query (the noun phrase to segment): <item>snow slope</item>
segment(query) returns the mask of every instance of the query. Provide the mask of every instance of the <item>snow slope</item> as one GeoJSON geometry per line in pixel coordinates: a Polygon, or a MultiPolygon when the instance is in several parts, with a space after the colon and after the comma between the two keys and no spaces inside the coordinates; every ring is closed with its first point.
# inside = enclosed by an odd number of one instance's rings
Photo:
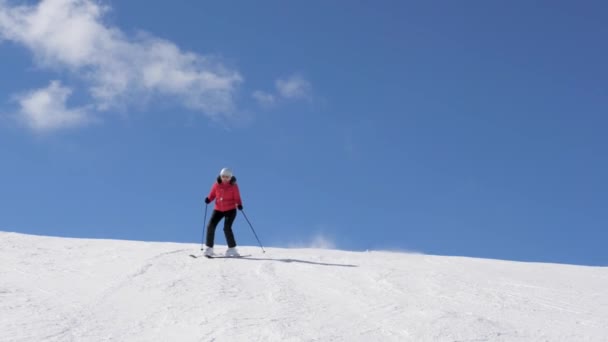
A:
{"type": "Polygon", "coordinates": [[[0,341],[367,341],[608,341],[608,268],[519,262],[385,252],[351,252],[334,250],[267,248],[264,255],[258,247],[241,247],[239,251],[254,255],[248,259],[193,259],[188,254],[200,253],[198,245],[190,244],[56,238],[0,232],[0,341]]]}

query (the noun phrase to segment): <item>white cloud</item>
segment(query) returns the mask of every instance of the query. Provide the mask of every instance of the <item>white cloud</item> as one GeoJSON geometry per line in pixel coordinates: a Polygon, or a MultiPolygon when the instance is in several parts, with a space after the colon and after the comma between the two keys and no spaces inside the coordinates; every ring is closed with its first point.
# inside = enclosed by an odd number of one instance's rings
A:
{"type": "Polygon", "coordinates": [[[275,96],[272,94],[261,91],[254,91],[252,95],[252,96],[260,105],[265,106],[270,106],[274,104],[275,104],[276,100],[275,96]]]}
{"type": "Polygon", "coordinates": [[[119,29],[105,24],[101,18],[110,9],[92,0],[43,0],[35,5],[9,6],[6,0],[0,0],[0,37],[25,46],[33,53],[39,66],[55,71],[69,71],[84,81],[97,110],[101,111],[136,103],[147,99],[161,97],[175,100],[187,108],[200,111],[211,117],[230,116],[236,111],[235,99],[236,88],[244,81],[239,72],[223,65],[221,61],[208,56],[183,51],[173,43],[144,33],[129,37],[119,29]]]}
{"type": "Polygon", "coordinates": [[[265,107],[269,107],[276,104],[287,101],[306,100],[311,98],[311,91],[312,87],[310,82],[299,75],[295,74],[288,77],[282,78],[275,80],[276,93],[272,93],[258,90],[252,93],[252,97],[256,100],[258,104],[265,107]]]}
{"type": "Polygon", "coordinates": [[[35,90],[17,97],[20,106],[19,117],[28,127],[37,132],[46,132],[59,129],[83,125],[93,120],[83,108],[69,109],[66,106],[66,102],[71,93],[71,89],[62,86],[60,82],[53,80],[47,88],[35,90]]]}
{"type": "Polygon", "coordinates": [[[285,79],[280,79],[276,80],[275,84],[279,94],[283,97],[287,99],[296,99],[307,98],[310,94],[311,88],[311,84],[305,79],[298,75],[293,75],[285,79]]]}

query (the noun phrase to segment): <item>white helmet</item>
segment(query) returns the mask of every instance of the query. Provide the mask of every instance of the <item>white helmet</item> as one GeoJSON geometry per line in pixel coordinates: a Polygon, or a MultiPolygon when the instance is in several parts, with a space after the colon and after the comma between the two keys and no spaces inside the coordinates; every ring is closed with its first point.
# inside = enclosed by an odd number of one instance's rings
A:
{"type": "Polygon", "coordinates": [[[223,168],[220,172],[220,176],[225,176],[232,177],[233,173],[232,172],[229,168],[223,168]]]}

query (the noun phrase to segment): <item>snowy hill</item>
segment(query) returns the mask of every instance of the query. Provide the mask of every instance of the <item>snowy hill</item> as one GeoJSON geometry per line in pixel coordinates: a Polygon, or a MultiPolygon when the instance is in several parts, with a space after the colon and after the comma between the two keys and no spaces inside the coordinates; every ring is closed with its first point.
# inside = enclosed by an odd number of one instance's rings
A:
{"type": "Polygon", "coordinates": [[[0,341],[381,341],[608,341],[608,268],[517,262],[385,252],[351,252],[332,250],[267,248],[264,255],[259,247],[240,247],[241,253],[253,254],[249,259],[193,259],[188,254],[200,253],[198,245],[190,244],[56,238],[0,232],[0,341]]]}

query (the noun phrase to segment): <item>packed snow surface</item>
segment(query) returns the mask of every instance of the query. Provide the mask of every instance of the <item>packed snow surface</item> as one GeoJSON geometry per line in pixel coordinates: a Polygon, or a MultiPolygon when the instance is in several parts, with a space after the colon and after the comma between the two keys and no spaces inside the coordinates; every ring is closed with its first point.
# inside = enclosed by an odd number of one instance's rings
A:
{"type": "MultiPolygon", "coordinates": [[[[558,264],[532,263],[380,251],[360,252],[307,248],[265,248],[266,254],[257,246],[240,247],[240,253],[252,255],[242,259],[221,259],[191,258],[190,254],[201,255],[199,245],[190,244],[48,237],[0,232],[0,341],[366,341],[608,341],[608,268],[558,264]]],[[[221,253],[226,246],[215,246],[221,253]]]]}

